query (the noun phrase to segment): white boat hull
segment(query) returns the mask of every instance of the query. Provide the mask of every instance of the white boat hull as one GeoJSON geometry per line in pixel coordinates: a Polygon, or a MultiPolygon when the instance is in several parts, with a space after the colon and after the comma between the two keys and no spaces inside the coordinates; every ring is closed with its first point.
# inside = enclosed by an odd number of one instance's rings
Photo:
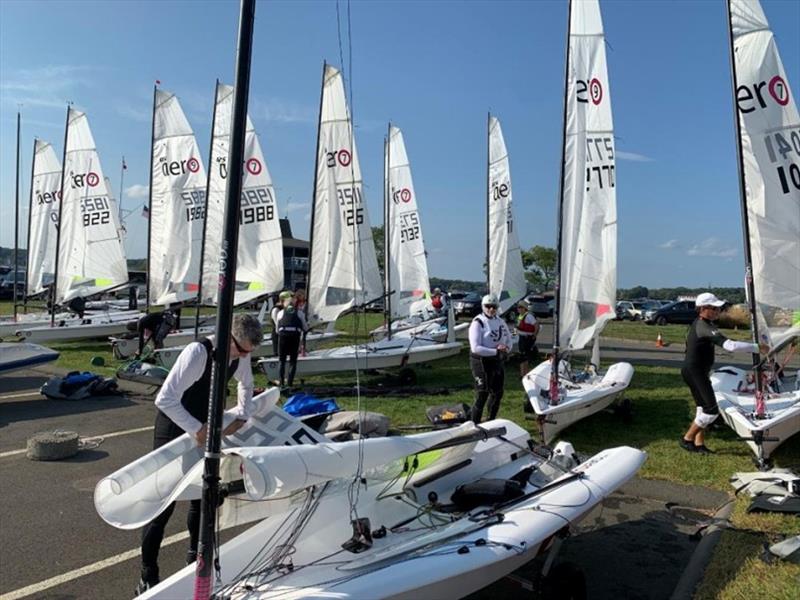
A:
{"type": "MultiPolygon", "coordinates": [[[[0,320],[0,338],[11,336],[15,336],[17,331],[33,328],[46,327],[50,326],[51,318],[49,314],[45,313],[30,313],[19,315],[16,321],[11,318],[0,320]]],[[[94,311],[86,310],[85,319],[103,319],[110,315],[131,315],[134,317],[140,313],[133,311],[121,311],[117,312],[99,311],[94,311]]],[[[73,313],[66,312],[56,313],[55,320],[56,324],[63,322],[66,326],[80,323],[82,320],[73,313]]]]}
{"type": "MultiPolygon", "coordinates": [[[[296,377],[355,370],[356,366],[361,370],[397,368],[444,358],[458,354],[462,345],[458,342],[432,343],[422,343],[408,339],[383,340],[379,343],[320,350],[298,358],[296,377]]],[[[259,360],[259,364],[270,380],[279,379],[279,361],[276,357],[259,360]]]]}
{"type": "Polygon", "coordinates": [[[583,382],[573,382],[560,379],[560,384],[564,386],[557,405],[551,405],[549,401],[549,390],[551,367],[551,361],[545,361],[529,372],[522,380],[530,404],[539,418],[540,430],[545,444],[549,444],[560,431],[580,420],[608,408],[627,388],[633,375],[633,367],[628,363],[614,363],[603,376],[596,375],[583,382]]]}
{"type": "MultiPolygon", "coordinates": [[[[350,477],[314,488],[314,498],[307,489],[286,500],[257,503],[264,517],[255,525],[220,548],[221,583],[212,590],[219,597],[243,600],[278,598],[457,598],[481,589],[529,562],[564,525],[578,523],[590,510],[634,475],[645,460],[645,453],[625,446],[604,451],[572,469],[583,477],[571,476],[531,453],[509,458],[509,444],[495,437],[483,440],[445,449],[437,459],[413,476],[390,482],[402,465],[402,461],[366,473],[367,483],[358,494],[357,514],[369,518],[372,530],[385,526],[386,536],[374,539],[371,547],[357,554],[342,550],[341,544],[352,536],[348,495],[350,477]],[[537,467],[524,490],[528,495],[501,508],[503,519],[488,515],[482,507],[450,516],[427,504],[432,492],[446,504],[457,485],[483,478],[509,478],[528,467],[537,467]],[[266,558],[286,543],[291,552],[271,565],[266,558]],[[285,537],[302,515],[307,519],[290,543],[285,537]],[[291,562],[293,569],[275,568],[291,562]]],[[[192,598],[196,569],[189,565],[144,594],[140,598],[192,598]]],[[[482,424],[488,429],[504,427],[505,439],[522,446],[530,438],[523,429],[507,420],[496,420],[482,424]]]]}
{"type": "Polygon", "coordinates": [[[18,370],[30,368],[46,363],[54,361],[59,358],[59,353],[50,349],[36,344],[22,343],[0,343],[0,376],[18,370]]]}
{"type": "Polygon", "coordinates": [[[24,341],[38,343],[45,342],[64,341],[93,338],[101,338],[123,333],[128,330],[128,323],[137,321],[143,315],[139,313],[126,313],[110,314],[99,316],[87,316],[82,320],[77,319],[73,322],[62,321],[63,325],[56,322],[55,326],[45,325],[34,327],[19,328],[15,333],[16,337],[24,341]]]}
{"type": "Polygon", "coordinates": [[[766,414],[764,418],[756,418],[755,413],[755,396],[753,392],[741,392],[736,390],[746,388],[748,371],[739,368],[726,366],[713,372],[711,376],[711,382],[723,420],[741,437],[746,439],[746,443],[759,459],[769,459],[773,452],[788,438],[800,431],[800,390],[794,390],[781,393],[770,393],[765,401],[766,414]],[[768,438],[759,444],[752,439],[761,435],[768,438]]]}
{"type": "MultiPolygon", "coordinates": [[[[154,351],[154,355],[159,365],[169,369],[173,366],[179,355],[188,343],[194,340],[193,335],[183,345],[164,348],[154,351]]],[[[332,340],[339,336],[339,332],[326,332],[310,332],[306,338],[306,347],[308,350],[313,349],[323,342],[332,340]]],[[[257,357],[264,357],[272,354],[272,342],[270,336],[264,336],[260,345],[254,351],[250,356],[257,357]]],[[[132,347],[135,353],[138,344],[138,340],[119,340],[126,343],[126,347],[132,347]]],[[[212,335],[215,330],[211,330],[205,335],[212,335]]],[[[168,341],[171,341],[168,336],[168,341]]]]}

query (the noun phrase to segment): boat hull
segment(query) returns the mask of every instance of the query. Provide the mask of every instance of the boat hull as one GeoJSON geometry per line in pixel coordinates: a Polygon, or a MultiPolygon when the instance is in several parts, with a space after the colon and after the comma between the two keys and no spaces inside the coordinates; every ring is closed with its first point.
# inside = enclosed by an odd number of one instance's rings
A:
{"type": "Polygon", "coordinates": [[[31,368],[39,365],[57,360],[59,356],[58,352],[36,344],[22,343],[0,343],[0,375],[23,369],[31,368]]]}
{"type": "Polygon", "coordinates": [[[35,343],[76,340],[80,339],[101,338],[121,334],[128,330],[128,323],[135,322],[144,315],[140,313],[123,313],[116,315],[111,314],[100,317],[87,317],[82,321],[78,321],[73,323],[65,322],[61,325],[50,326],[49,324],[36,327],[19,328],[15,333],[16,337],[23,341],[35,343]]]}
{"type": "Polygon", "coordinates": [[[722,418],[740,437],[745,438],[747,444],[759,459],[769,459],[773,452],[785,441],[800,430],[800,390],[796,390],[770,395],[765,402],[766,414],[765,418],[755,418],[755,395],[751,392],[736,391],[747,386],[747,376],[749,372],[735,367],[724,367],[712,373],[711,382],[722,418]],[[753,440],[754,436],[767,438],[759,444],[753,440]]]}
{"type": "Polygon", "coordinates": [[[609,368],[603,376],[597,375],[583,382],[571,382],[563,391],[558,404],[551,405],[547,397],[542,395],[542,391],[549,391],[551,365],[550,361],[545,361],[529,372],[522,380],[530,404],[538,417],[543,443],[549,444],[558,433],[572,424],[607,408],[619,398],[629,385],[633,374],[633,367],[628,363],[616,363],[609,368]]]}

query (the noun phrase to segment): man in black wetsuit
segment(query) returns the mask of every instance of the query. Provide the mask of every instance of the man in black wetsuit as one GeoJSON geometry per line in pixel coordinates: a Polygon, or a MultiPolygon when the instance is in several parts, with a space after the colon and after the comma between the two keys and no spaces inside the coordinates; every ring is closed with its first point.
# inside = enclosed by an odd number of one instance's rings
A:
{"type": "MultiPolygon", "coordinates": [[[[212,360],[215,344],[214,340],[208,338],[187,344],[170,371],[155,400],[157,411],[154,430],[154,449],[160,447],[185,433],[193,436],[200,447],[205,448],[207,433],[207,419],[212,370],[212,360]]],[[[261,323],[253,315],[237,314],[233,319],[229,344],[230,361],[227,377],[237,379],[237,407],[233,410],[236,418],[223,430],[222,435],[230,435],[238,431],[255,411],[250,353],[261,344],[262,334],[261,323]]],[[[166,525],[174,510],[176,503],[172,503],[160,514],[144,527],[142,534],[141,559],[141,577],[134,594],[139,595],[160,582],[158,557],[166,525]]],[[[191,500],[187,519],[190,541],[187,565],[196,559],[200,520],[200,500],[191,500]]]]}
{"type": "Polygon", "coordinates": [[[155,349],[163,348],[163,343],[166,337],[170,332],[177,328],[178,320],[175,314],[169,310],[161,312],[156,312],[147,314],[140,319],[137,326],[138,332],[138,350],[135,355],[136,358],[140,357],[145,345],[152,340],[155,349]]]}
{"type": "Polygon", "coordinates": [[[710,293],[702,293],[697,298],[695,303],[698,317],[691,325],[687,336],[685,361],[681,373],[684,380],[688,386],[697,405],[695,419],[680,441],[681,447],[688,451],[706,454],[714,453],[704,445],[705,431],[720,414],[709,376],[714,363],[714,346],[717,345],[730,352],[739,352],[758,353],[760,348],[765,354],[769,348],[765,345],[759,346],[753,343],[736,341],[726,338],[719,330],[716,323],[725,302],[710,293]]]}

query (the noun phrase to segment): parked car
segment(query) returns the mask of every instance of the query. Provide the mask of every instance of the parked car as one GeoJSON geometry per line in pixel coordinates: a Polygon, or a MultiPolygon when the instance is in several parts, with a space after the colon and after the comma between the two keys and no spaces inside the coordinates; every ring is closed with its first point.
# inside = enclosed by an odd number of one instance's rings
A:
{"type": "MultiPolygon", "coordinates": [[[[0,298],[5,299],[12,299],[14,296],[14,273],[12,269],[1,276],[0,277],[0,298]]],[[[24,293],[26,272],[17,270],[17,294],[20,298],[24,293]]]]}
{"type": "Polygon", "coordinates": [[[644,302],[624,301],[618,301],[616,305],[616,318],[620,320],[640,320],[644,318],[643,312],[644,308],[644,302]]]}
{"type": "Polygon", "coordinates": [[[647,311],[645,315],[645,322],[648,324],[664,325],[669,323],[680,324],[691,324],[697,316],[695,309],[695,302],[690,300],[676,301],[657,309],[647,311]]]}
{"type": "Polygon", "coordinates": [[[456,299],[452,298],[455,294],[450,295],[454,311],[456,317],[462,316],[473,317],[477,315],[481,312],[481,296],[477,293],[473,292],[469,292],[456,299]]]}
{"type": "Polygon", "coordinates": [[[529,310],[537,317],[543,318],[548,317],[553,317],[555,299],[540,295],[534,294],[529,296],[525,299],[531,304],[529,310]]]}

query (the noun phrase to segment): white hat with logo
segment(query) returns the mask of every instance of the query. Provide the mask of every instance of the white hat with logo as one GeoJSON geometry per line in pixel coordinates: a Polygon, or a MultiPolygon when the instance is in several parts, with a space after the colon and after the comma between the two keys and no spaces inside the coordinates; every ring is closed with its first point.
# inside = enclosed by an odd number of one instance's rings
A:
{"type": "Polygon", "coordinates": [[[695,301],[695,307],[701,307],[706,306],[721,307],[727,302],[718,298],[712,293],[702,293],[698,295],[695,301]]]}

